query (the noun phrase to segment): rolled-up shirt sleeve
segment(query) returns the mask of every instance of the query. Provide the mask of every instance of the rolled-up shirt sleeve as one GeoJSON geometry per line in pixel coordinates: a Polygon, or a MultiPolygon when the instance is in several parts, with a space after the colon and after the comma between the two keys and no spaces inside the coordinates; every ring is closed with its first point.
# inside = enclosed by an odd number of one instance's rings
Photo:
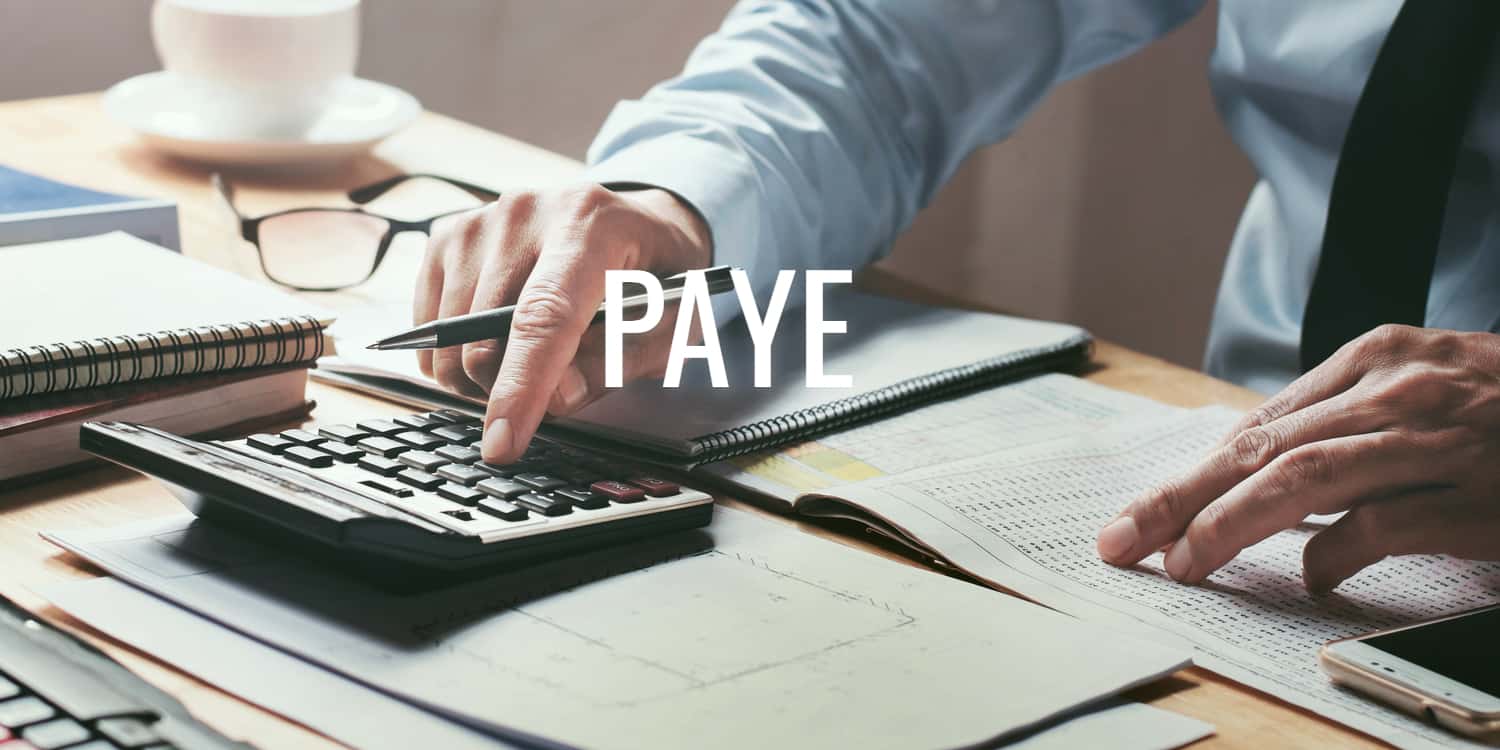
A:
{"type": "Polygon", "coordinates": [[[674,192],[703,214],[712,232],[716,263],[746,267],[762,300],[778,269],[857,268],[879,257],[973,150],[1006,137],[1054,85],[1132,52],[1195,14],[1204,0],[746,0],[737,5],[719,30],[699,44],[680,75],[656,86],[640,99],[618,103],[589,150],[589,179],[600,182],[628,181],[652,184],[674,192]]]}

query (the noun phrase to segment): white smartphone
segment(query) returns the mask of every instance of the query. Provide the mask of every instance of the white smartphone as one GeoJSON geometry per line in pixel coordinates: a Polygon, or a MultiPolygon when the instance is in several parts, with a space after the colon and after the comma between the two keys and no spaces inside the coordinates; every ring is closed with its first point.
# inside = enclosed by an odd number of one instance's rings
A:
{"type": "Polygon", "coordinates": [[[1325,672],[1338,683],[1463,734],[1489,740],[1500,739],[1500,605],[1403,627],[1330,642],[1320,649],[1320,663],[1325,672]]]}

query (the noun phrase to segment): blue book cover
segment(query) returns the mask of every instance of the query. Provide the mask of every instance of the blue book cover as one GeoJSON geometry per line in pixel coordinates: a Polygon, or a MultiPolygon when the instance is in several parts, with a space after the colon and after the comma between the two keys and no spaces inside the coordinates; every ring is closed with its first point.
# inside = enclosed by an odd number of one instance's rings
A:
{"type": "Polygon", "coordinates": [[[172,201],[115,194],[76,186],[0,165],[0,246],[65,239],[120,230],[173,250],[181,249],[176,206],[172,201]]]}

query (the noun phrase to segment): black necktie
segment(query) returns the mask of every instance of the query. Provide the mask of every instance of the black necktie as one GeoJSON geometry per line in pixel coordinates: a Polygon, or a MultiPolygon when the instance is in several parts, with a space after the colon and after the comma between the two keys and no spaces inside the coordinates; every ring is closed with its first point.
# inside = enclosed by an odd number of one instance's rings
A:
{"type": "Polygon", "coordinates": [[[1406,0],[1385,38],[1355,109],[1342,149],[1332,187],[1322,250],[1304,316],[1300,353],[1304,371],[1316,366],[1345,343],[1384,323],[1423,324],[1442,222],[1458,152],[1500,22],[1500,0],[1406,0]]]}

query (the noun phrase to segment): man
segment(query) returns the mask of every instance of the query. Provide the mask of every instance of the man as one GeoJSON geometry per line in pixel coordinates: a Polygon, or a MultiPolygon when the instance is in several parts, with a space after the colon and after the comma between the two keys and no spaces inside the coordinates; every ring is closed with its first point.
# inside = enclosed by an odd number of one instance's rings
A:
{"type": "MultiPolygon", "coordinates": [[[[1098,534],[1098,551],[1107,562],[1127,566],[1164,547],[1167,572],[1184,583],[1202,580],[1246,547],[1315,513],[1350,511],[1306,546],[1303,575],[1310,589],[1325,590],[1388,554],[1437,553],[1500,560],[1500,336],[1500,198],[1492,165],[1500,150],[1492,50],[1500,9],[1492,0],[1222,0],[1211,78],[1229,129],[1260,173],[1230,250],[1208,348],[1207,371],[1275,395],[1253,412],[1193,471],[1136,500],[1098,534]]],[[[880,254],[975,148],[1003,139],[1054,85],[1129,54],[1197,13],[1203,0],[747,0],[696,50],[682,75],[615,109],[590,151],[592,187],[513,195],[467,217],[430,245],[415,312],[418,322],[514,302],[520,306],[506,351],[482,344],[425,356],[424,366],[448,387],[490,394],[483,451],[489,460],[511,460],[522,450],[545,412],[572,412],[602,391],[602,349],[587,321],[603,296],[603,269],[633,267],[666,273],[723,262],[747,267],[762,290],[780,268],[861,266],[880,254]]],[[[666,332],[639,344],[627,367],[637,376],[660,370],[667,349],[666,332]]]]}

